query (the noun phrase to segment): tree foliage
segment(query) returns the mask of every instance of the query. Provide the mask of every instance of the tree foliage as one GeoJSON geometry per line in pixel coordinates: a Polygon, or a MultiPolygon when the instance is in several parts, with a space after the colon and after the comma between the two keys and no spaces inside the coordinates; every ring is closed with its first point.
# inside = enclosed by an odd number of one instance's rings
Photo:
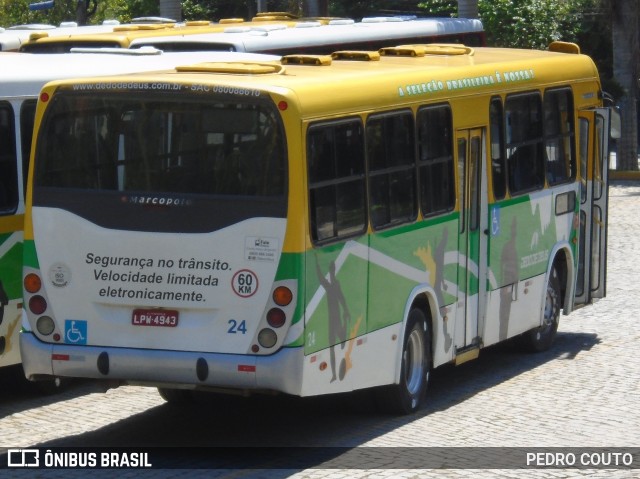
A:
{"type": "MultiPolygon", "coordinates": [[[[487,32],[488,43],[493,46],[503,46],[525,48],[546,48],[549,43],[555,40],[561,40],[573,42],[578,40],[583,30],[592,28],[593,19],[592,15],[586,16],[585,12],[592,13],[601,0],[478,0],[479,15],[487,32]]],[[[444,16],[457,16],[457,0],[423,0],[418,5],[425,10],[444,16]]]]}
{"type": "MultiPolygon", "coordinates": [[[[55,0],[54,7],[46,10],[33,11],[29,10],[29,4],[38,2],[35,0],[0,0],[0,25],[5,27],[15,25],[39,23],[43,24],[58,25],[62,22],[78,21],[77,9],[79,0],[55,0]]],[[[95,12],[90,15],[87,23],[98,24],[107,19],[114,19],[124,22],[128,22],[133,18],[142,16],[159,15],[158,0],[92,0],[87,3],[82,1],[88,12],[93,12],[95,6],[95,12]]]]}
{"type": "MultiPolygon", "coordinates": [[[[492,46],[544,49],[553,41],[558,40],[577,43],[581,47],[581,51],[591,56],[597,64],[605,89],[618,98],[620,91],[619,86],[613,81],[611,29],[609,12],[603,4],[603,0],[478,0],[479,15],[487,34],[487,43],[492,46]]],[[[442,16],[457,16],[458,0],[423,0],[418,4],[421,8],[442,16]]]]}

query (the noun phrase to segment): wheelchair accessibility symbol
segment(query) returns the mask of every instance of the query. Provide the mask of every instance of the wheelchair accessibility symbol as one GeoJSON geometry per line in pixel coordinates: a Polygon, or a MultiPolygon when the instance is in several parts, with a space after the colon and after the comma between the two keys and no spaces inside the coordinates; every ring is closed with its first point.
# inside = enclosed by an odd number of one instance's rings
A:
{"type": "Polygon", "coordinates": [[[85,345],[87,342],[87,321],[81,320],[65,320],[65,342],[67,343],[85,345]]]}
{"type": "Polygon", "coordinates": [[[491,236],[497,236],[500,232],[500,208],[498,207],[494,207],[491,211],[491,236]]]}

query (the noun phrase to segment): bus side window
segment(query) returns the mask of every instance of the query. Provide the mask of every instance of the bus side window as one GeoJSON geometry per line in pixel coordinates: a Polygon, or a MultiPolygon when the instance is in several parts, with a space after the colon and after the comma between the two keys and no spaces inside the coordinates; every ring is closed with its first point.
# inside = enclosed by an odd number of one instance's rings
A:
{"type": "Polygon", "coordinates": [[[503,199],[506,194],[506,165],[504,156],[503,119],[503,113],[502,102],[500,98],[492,98],[490,105],[490,132],[491,154],[493,196],[497,200],[503,199]]]}
{"type": "Polygon", "coordinates": [[[566,182],[576,177],[576,164],[574,144],[573,103],[570,89],[566,89],[545,92],[544,101],[544,124],[547,180],[550,185],[566,182]]]}
{"type": "Polygon", "coordinates": [[[395,225],[415,220],[417,212],[415,154],[415,149],[413,115],[408,112],[372,116],[367,120],[366,135],[369,182],[370,212],[372,227],[376,229],[391,225],[395,225]]]}
{"type": "Polygon", "coordinates": [[[455,206],[455,179],[453,155],[453,130],[451,109],[447,104],[419,109],[417,116],[418,146],[418,155],[420,203],[423,216],[429,216],[452,210],[455,206]]]}
{"type": "Polygon", "coordinates": [[[13,109],[8,102],[0,102],[0,214],[12,214],[16,211],[18,203],[18,184],[15,133],[14,116],[13,109]]]}
{"type": "Polygon", "coordinates": [[[312,239],[317,242],[325,242],[364,233],[366,226],[366,204],[363,127],[359,118],[343,121],[310,125],[307,135],[307,155],[311,233],[312,239]]]}
{"type": "Polygon", "coordinates": [[[542,122],[542,108],[540,96],[537,92],[508,96],[505,105],[506,145],[509,187],[512,194],[517,194],[544,188],[544,156],[542,122]]]}

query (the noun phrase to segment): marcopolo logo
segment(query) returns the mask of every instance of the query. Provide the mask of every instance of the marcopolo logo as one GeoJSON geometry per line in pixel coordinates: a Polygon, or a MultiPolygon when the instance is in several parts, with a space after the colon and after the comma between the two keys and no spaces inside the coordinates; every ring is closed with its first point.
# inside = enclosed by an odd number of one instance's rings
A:
{"type": "Polygon", "coordinates": [[[144,195],[126,195],[121,197],[121,202],[126,203],[153,206],[189,206],[192,204],[192,200],[184,198],[144,195]]]}

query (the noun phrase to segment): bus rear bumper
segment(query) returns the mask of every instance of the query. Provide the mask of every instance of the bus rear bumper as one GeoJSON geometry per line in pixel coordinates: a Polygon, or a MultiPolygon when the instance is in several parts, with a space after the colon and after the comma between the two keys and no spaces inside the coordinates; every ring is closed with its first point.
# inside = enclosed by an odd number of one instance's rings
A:
{"type": "Polygon", "coordinates": [[[193,388],[222,388],[277,391],[297,395],[301,394],[303,359],[303,348],[284,348],[271,356],[257,356],[178,351],[51,344],[42,342],[29,332],[21,332],[20,345],[25,375],[30,379],[52,376],[101,379],[153,386],[193,388]]]}

